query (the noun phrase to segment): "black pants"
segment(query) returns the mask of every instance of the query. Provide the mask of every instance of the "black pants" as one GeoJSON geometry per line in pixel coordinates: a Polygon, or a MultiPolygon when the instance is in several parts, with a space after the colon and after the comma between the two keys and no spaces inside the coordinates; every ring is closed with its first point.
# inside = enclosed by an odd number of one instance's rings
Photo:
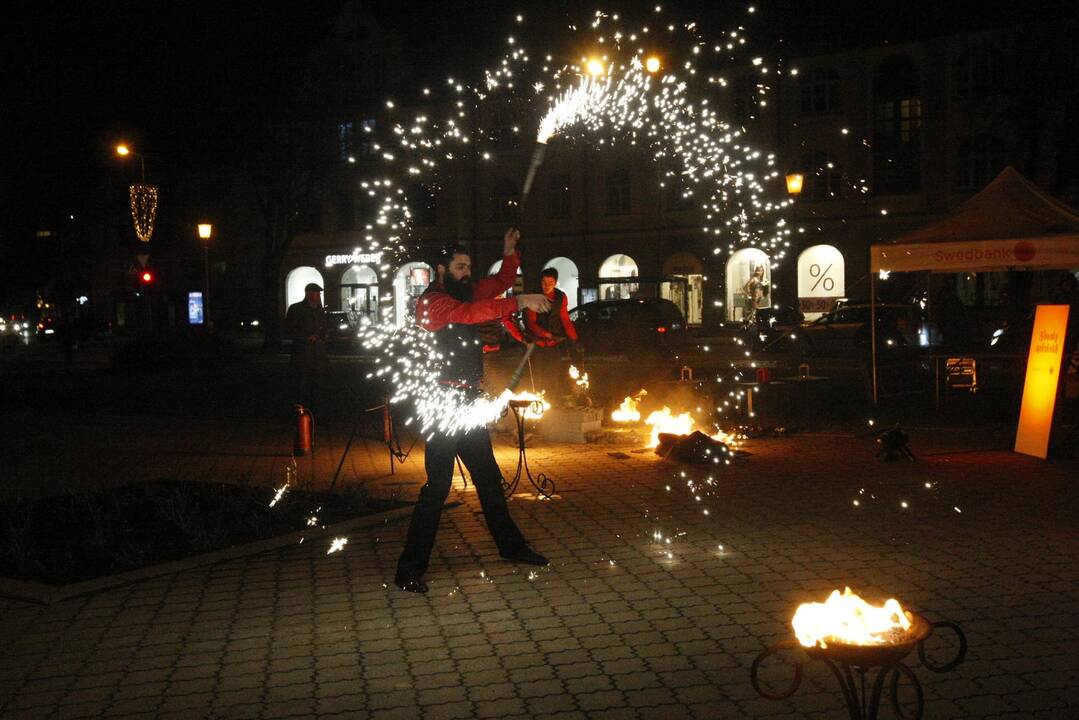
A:
{"type": "Polygon", "coordinates": [[[427,442],[425,450],[425,465],[428,481],[421,489],[418,502],[413,513],[404,548],[398,562],[397,577],[407,579],[418,578],[426,572],[437,532],[443,505],[450,488],[455,467],[455,458],[459,455],[467,468],[477,491],[488,527],[501,554],[512,553],[525,545],[525,539],[510,516],[502,488],[502,475],[494,457],[489,435],[485,426],[452,436],[437,434],[427,442]]]}

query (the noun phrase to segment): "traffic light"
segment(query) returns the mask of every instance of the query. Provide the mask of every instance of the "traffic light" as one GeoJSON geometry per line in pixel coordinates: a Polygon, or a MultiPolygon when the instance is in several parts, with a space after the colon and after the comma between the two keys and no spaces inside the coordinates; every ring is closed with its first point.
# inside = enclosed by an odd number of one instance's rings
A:
{"type": "Polygon", "coordinates": [[[146,286],[150,285],[154,282],[155,278],[154,272],[148,269],[144,269],[140,274],[139,277],[141,285],[146,286]]]}

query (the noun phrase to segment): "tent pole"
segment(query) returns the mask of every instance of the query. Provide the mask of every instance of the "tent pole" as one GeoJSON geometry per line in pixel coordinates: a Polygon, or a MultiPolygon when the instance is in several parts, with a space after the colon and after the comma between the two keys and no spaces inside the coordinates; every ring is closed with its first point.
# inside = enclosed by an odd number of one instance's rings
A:
{"type": "Polygon", "coordinates": [[[875,275],[871,262],[870,279],[870,311],[871,333],[872,397],[873,408],[878,406],[878,374],[877,370],[876,305],[875,282],[875,275]]]}

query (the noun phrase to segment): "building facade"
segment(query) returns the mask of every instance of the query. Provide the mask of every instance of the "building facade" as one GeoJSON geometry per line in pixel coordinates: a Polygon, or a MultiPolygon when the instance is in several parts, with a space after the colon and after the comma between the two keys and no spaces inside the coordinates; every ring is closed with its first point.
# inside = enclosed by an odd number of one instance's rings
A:
{"type": "MultiPolygon", "coordinates": [[[[326,306],[372,319],[404,323],[409,309],[432,277],[432,257],[439,246],[457,241],[472,247],[475,274],[497,271],[503,231],[511,224],[522,228],[523,288],[536,290],[541,269],[555,267],[572,306],[597,299],[646,295],[670,298],[682,309],[689,325],[706,329],[719,322],[744,320],[750,306],[790,306],[812,317],[831,308],[839,297],[867,297],[868,246],[936,219],[988,183],[1009,164],[1064,201],[1079,201],[1079,150],[1072,127],[1079,108],[1079,53],[1067,37],[1078,28],[1072,23],[1031,25],[797,59],[787,63],[781,77],[763,75],[759,67],[742,68],[714,98],[728,118],[743,125],[756,147],[776,153],[781,173],[801,173],[805,182],[786,218],[798,230],[782,263],[761,248],[745,247],[732,254],[715,252],[715,241],[701,233],[701,213],[643,149],[556,141],[551,144],[530,195],[522,201],[520,190],[532,152],[534,118],[505,107],[493,107],[477,118],[471,135],[490,150],[497,161],[470,160],[445,167],[436,181],[409,189],[415,256],[397,260],[363,253],[365,229],[375,213],[363,181],[379,173],[369,140],[393,125],[387,113],[350,116],[340,122],[341,172],[324,188],[307,232],[298,234],[281,272],[286,304],[299,298],[306,282],[317,281],[326,289],[326,306]]],[[[981,303],[990,300],[985,278],[963,291],[981,303]]]]}

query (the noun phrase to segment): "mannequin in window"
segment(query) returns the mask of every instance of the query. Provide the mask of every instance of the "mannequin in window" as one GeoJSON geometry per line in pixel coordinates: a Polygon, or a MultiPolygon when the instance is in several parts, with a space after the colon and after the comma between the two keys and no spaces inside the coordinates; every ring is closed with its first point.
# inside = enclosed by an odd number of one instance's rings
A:
{"type": "Polygon", "coordinates": [[[763,265],[757,265],[754,269],[752,274],[743,287],[745,299],[744,320],[748,325],[756,322],[758,309],[767,306],[767,283],[765,279],[765,271],[763,265]]]}

